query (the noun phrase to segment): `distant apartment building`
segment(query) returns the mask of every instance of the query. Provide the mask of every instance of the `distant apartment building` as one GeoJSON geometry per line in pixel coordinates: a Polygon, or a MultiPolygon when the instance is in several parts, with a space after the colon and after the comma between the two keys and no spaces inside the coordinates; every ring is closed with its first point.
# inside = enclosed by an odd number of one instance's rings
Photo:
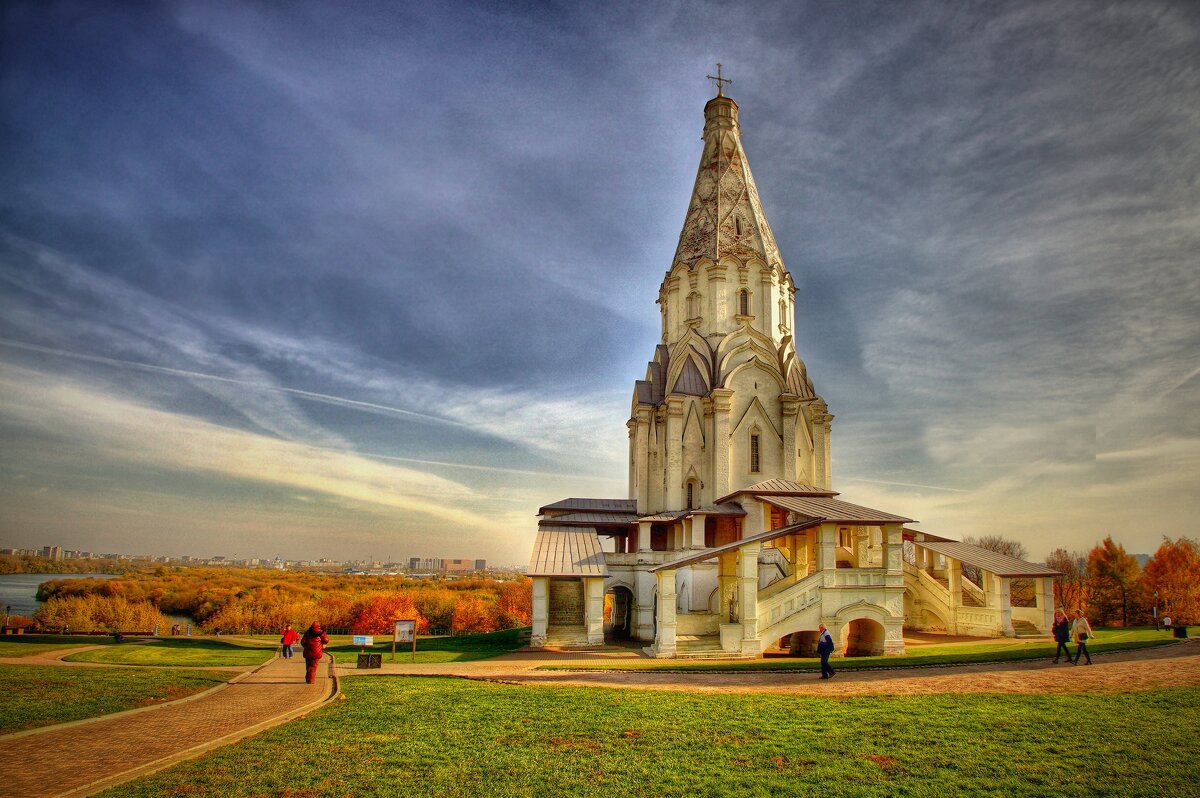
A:
{"type": "Polygon", "coordinates": [[[411,557],[408,561],[408,570],[419,572],[467,573],[473,571],[486,569],[486,559],[431,558],[411,557]]]}
{"type": "Polygon", "coordinates": [[[49,560],[56,561],[60,561],[64,559],[64,550],[59,546],[44,546],[42,550],[42,557],[49,560]]]}

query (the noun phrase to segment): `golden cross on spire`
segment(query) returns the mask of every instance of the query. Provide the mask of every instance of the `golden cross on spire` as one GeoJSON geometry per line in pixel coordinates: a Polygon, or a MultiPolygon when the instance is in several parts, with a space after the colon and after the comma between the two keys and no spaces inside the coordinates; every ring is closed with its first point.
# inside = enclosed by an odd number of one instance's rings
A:
{"type": "Polygon", "coordinates": [[[717,76],[706,75],[707,79],[713,81],[717,88],[718,92],[718,97],[723,96],[723,84],[731,84],[733,80],[722,78],[722,64],[718,62],[717,65],[717,76]]]}

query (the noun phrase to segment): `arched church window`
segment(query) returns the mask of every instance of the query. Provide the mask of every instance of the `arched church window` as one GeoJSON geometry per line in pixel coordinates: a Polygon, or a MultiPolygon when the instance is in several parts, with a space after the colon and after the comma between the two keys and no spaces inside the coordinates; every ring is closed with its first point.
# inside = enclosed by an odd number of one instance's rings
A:
{"type": "Polygon", "coordinates": [[[749,293],[747,289],[741,289],[738,294],[738,299],[739,315],[746,316],[750,315],[749,302],[749,293]]]}
{"type": "Polygon", "coordinates": [[[756,432],[752,432],[750,436],[750,473],[760,473],[760,435],[756,432]]]}
{"type": "Polygon", "coordinates": [[[687,313],[689,319],[695,319],[699,317],[699,313],[700,297],[698,293],[692,292],[687,299],[687,313]]]}
{"type": "Polygon", "coordinates": [[[697,509],[695,501],[695,485],[694,481],[689,481],[686,486],[687,500],[687,509],[691,510],[693,509],[697,509]]]}

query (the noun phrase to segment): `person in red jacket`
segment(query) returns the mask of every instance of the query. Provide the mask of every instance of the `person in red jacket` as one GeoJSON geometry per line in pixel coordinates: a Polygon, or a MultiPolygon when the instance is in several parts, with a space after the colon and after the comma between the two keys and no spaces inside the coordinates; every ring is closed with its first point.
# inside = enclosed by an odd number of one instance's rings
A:
{"type": "Polygon", "coordinates": [[[328,638],[318,622],[314,621],[301,639],[301,644],[306,665],[306,681],[310,684],[315,683],[317,668],[324,654],[324,647],[329,643],[328,638]]]}
{"type": "Polygon", "coordinates": [[[292,628],[291,624],[286,624],[281,637],[281,656],[284,658],[293,658],[293,645],[300,640],[300,635],[292,628]]]}

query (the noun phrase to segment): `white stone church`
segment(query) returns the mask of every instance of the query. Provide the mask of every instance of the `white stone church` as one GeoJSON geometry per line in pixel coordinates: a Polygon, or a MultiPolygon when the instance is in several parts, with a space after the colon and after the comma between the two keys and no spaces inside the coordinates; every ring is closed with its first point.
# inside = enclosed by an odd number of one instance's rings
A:
{"type": "Polygon", "coordinates": [[[797,354],[793,337],[795,282],[784,265],[758,195],[740,139],[737,104],[720,90],[704,108],[703,152],[677,250],[658,292],[663,335],[643,380],[635,382],[629,428],[629,496],[617,499],[568,498],[540,508],[539,528],[528,572],[533,580],[533,645],[593,645],[615,639],[637,639],[655,657],[757,657],[770,650],[813,656],[819,623],[826,624],[844,655],[902,654],[904,628],[967,635],[1045,634],[1052,620],[1054,570],[914,529],[907,517],[846,502],[831,486],[831,416],[797,354]],[[1033,598],[1013,607],[1009,589],[1019,579],[1033,598]]]}

